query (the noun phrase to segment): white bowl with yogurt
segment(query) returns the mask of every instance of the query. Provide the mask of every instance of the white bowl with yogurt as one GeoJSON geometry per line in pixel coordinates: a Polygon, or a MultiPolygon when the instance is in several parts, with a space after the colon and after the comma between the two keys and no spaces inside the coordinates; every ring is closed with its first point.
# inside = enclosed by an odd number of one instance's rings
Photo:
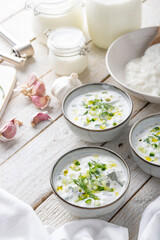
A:
{"type": "Polygon", "coordinates": [[[120,156],[113,152],[105,148],[97,147],[81,147],[83,148],[78,148],[71,151],[62,156],[55,164],[52,170],[51,176],[50,180],[53,191],[62,205],[70,211],[77,216],[85,218],[91,218],[96,217],[107,214],[113,211],[119,207],[125,198],[126,192],[129,186],[130,180],[130,175],[128,166],[125,162],[120,156]]]}
{"type": "Polygon", "coordinates": [[[159,64],[158,64],[160,56],[158,52],[160,48],[159,46],[156,51],[155,46],[153,46],[145,52],[146,49],[158,31],[158,27],[148,27],[150,28],[145,28],[125,34],[112,43],[107,52],[106,57],[106,63],[108,70],[113,78],[122,86],[132,94],[137,97],[143,100],[154,103],[160,103],[160,95],[159,97],[160,88],[157,73],[160,77],[159,64]],[[157,91],[157,87],[159,88],[159,92],[157,91]],[[143,55],[145,54],[145,58],[143,55]]]}
{"type": "Polygon", "coordinates": [[[63,114],[66,120],[68,125],[75,134],[79,137],[85,141],[99,143],[110,141],[121,134],[128,123],[132,112],[132,101],[128,94],[123,91],[115,86],[103,83],[93,83],[91,84],[87,84],[79,87],[70,92],[66,97],[63,102],[62,108],[63,114]]]}
{"type": "Polygon", "coordinates": [[[133,125],[129,135],[129,139],[131,151],[134,159],[140,168],[147,173],[153,176],[158,177],[160,178],[160,114],[152,114],[142,119],[133,125]]]}

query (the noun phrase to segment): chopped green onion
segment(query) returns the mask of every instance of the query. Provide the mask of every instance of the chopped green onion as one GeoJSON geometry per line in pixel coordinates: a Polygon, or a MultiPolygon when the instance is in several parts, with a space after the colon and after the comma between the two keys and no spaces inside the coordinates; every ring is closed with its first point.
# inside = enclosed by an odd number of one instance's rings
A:
{"type": "Polygon", "coordinates": [[[92,200],[90,199],[88,199],[84,202],[86,202],[86,204],[91,205],[92,200]]]}
{"type": "Polygon", "coordinates": [[[154,152],[152,152],[148,155],[151,157],[154,157],[155,156],[154,152]]]}
{"type": "Polygon", "coordinates": [[[78,161],[74,161],[74,164],[78,166],[79,164],[80,166],[80,162],[78,161]]]}
{"type": "Polygon", "coordinates": [[[109,187],[108,192],[114,192],[114,188],[110,188],[109,187]]]}

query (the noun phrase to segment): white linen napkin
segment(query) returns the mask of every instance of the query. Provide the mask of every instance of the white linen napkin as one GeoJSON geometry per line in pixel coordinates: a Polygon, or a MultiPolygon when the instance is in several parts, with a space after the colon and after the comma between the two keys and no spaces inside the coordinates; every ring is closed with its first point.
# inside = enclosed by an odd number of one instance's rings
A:
{"type": "Polygon", "coordinates": [[[150,204],[148,206],[143,213],[142,216],[139,229],[138,240],[160,240],[160,197],[157,198],[157,199],[150,204]]]}
{"type": "Polygon", "coordinates": [[[0,188],[0,240],[128,240],[128,229],[109,223],[100,220],[94,219],[89,219],[76,221],[68,223],[53,232],[46,228],[44,226],[36,215],[32,208],[25,203],[17,199],[5,191],[0,188]]]}

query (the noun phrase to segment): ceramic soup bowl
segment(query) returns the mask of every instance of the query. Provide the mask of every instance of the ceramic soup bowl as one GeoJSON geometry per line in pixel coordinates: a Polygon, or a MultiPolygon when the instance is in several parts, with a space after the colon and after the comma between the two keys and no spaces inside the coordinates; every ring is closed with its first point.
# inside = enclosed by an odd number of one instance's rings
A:
{"type": "MultiPolygon", "coordinates": [[[[95,143],[101,143],[113,140],[115,138],[121,134],[128,123],[132,112],[132,101],[129,95],[122,90],[112,85],[107,84],[103,83],[93,83],[91,84],[87,84],[76,88],[67,95],[63,102],[62,107],[63,114],[70,129],[80,138],[85,141],[95,143]],[[88,94],[89,95],[88,93],[96,92],[97,91],[101,91],[110,93],[110,90],[113,95],[118,94],[125,104],[124,105],[123,113],[125,117],[121,121],[121,122],[116,125],[112,125],[104,129],[89,128],[87,124],[84,126],[80,125],[75,121],[71,120],[71,115],[69,111],[69,106],[73,103],[74,105],[76,97],[80,97],[88,94]]],[[[88,119],[87,118],[88,122],[93,120],[94,121],[96,120],[90,116],[90,120],[88,119]]],[[[111,104],[112,106],[112,101],[108,100],[111,102],[106,102],[107,104],[111,104]]],[[[120,104],[123,106],[123,104],[119,103],[119,100],[115,100],[120,104]]],[[[87,112],[90,108],[86,108],[87,112]]],[[[119,115],[123,115],[120,112],[119,115]]],[[[79,106],[76,108],[79,109],[79,106]]],[[[107,111],[104,113],[107,113],[108,109],[107,111]]],[[[113,101],[114,103],[114,98],[113,101]]]]}
{"type": "MultiPolygon", "coordinates": [[[[129,186],[130,180],[130,174],[128,166],[122,158],[114,152],[102,147],[81,147],[83,148],[78,148],[71,151],[65,154],[57,160],[57,161],[53,167],[51,174],[50,182],[51,184],[52,189],[59,201],[64,207],[75,215],[79,217],[86,218],[90,218],[99,217],[99,216],[108,214],[116,209],[120,206],[124,199],[126,195],[127,190],[129,186]],[[66,177],[66,171],[64,172],[64,169],[67,168],[68,170],[68,175],[69,173],[69,168],[66,167],[71,165],[75,159],[83,159],[88,156],[94,156],[96,155],[103,156],[105,160],[107,166],[109,166],[108,163],[108,159],[115,159],[113,160],[117,162],[118,169],[120,165],[122,176],[123,174],[125,180],[120,194],[114,198],[114,200],[107,203],[107,199],[105,200],[105,204],[98,206],[93,205],[93,207],[85,207],[80,205],[79,206],[77,202],[72,203],[65,199],[64,198],[57,189],[57,182],[59,178],[59,176],[62,176],[63,171],[66,177]]],[[[69,193],[67,192],[68,195],[67,199],[70,198],[70,191],[69,193]]],[[[84,192],[80,190],[79,194],[83,193],[84,192]]],[[[69,187],[67,186],[71,183],[69,183],[65,186],[69,187]]],[[[65,192],[66,195],[66,189],[64,192],[65,192]]],[[[78,166],[82,167],[81,165],[78,166]]],[[[80,163],[82,163],[81,160],[80,163]]],[[[77,174],[77,172],[74,173],[77,174]]],[[[70,190],[70,185],[69,188],[70,190]]],[[[108,194],[107,197],[108,199],[108,194]]]]}
{"type": "Polygon", "coordinates": [[[145,28],[134,31],[123,35],[112,43],[107,52],[106,57],[106,63],[108,70],[111,75],[116,81],[133,95],[143,100],[154,103],[160,103],[160,96],[155,96],[143,93],[136,90],[128,86],[127,85],[125,81],[124,72],[126,64],[133,59],[138,58],[144,55],[144,53],[150,43],[156,34],[158,30],[158,27],[148,27],[150,28],[145,28]]]}
{"type": "Polygon", "coordinates": [[[160,147],[158,137],[154,136],[158,133],[159,135],[160,131],[158,130],[154,130],[155,128],[159,129],[160,123],[160,114],[152,114],[142,119],[136,123],[135,123],[131,129],[129,136],[129,141],[132,154],[134,159],[140,168],[147,173],[153,176],[160,178],[160,162],[155,155],[155,153],[159,148],[160,147]],[[142,147],[143,142],[144,143],[146,147],[142,149],[142,147]],[[146,132],[146,131],[150,133],[147,137],[146,132]],[[150,143],[153,148],[152,147],[150,151],[150,143]]]}

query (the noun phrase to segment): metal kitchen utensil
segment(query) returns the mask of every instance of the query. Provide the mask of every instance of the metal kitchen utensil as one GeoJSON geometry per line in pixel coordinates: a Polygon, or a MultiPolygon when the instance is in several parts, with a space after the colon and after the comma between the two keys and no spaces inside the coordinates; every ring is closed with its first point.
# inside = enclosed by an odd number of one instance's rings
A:
{"type": "Polygon", "coordinates": [[[119,180],[117,175],[115,171],[112,172],[107,175],[112,181],[115,181],[121,185],[119,186],[123,186],[123,185],[119,180]]]}
{"type": "Polygon", "coordinates": [[[28,41],[21,43],[13,36],[1,26],[0,27],[0,34],[3,38],[9,42],[12,47],[12,50],[15,55],[15,56],[19,57],[26,58],[30,57],[34,55],[34,50],[30,42],[28,41]]]}
{"type": "Polygon", "coordinates": [[[26,60],[26,58],[23,58],[19,57],[9,54],[5,53],[0,51],[0,60],[2,60],[3,62],[3,60],[18,66],[23,66],[25,64],[26,60]]]}

